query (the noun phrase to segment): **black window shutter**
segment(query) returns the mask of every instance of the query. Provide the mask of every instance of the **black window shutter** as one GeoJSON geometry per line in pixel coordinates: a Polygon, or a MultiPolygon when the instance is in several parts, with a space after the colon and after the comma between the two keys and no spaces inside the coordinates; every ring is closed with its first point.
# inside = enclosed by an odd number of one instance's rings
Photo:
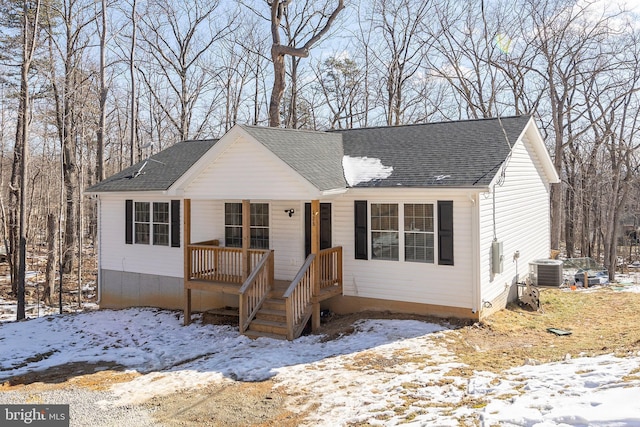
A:
{"type": "Polygon", "coordinates": [[[359,259],[368,260],[368,255],[367,235],[368,233],[367,222],[368,218],[367,211],[367,201],[355,201],[354,204],[355,239],[354,238],[355,246],[355,259],[359,259]]]}
{"type": "Polygon", "coordinates": [[[438,201],[438,265],[454,265],[454,251],[453,230],[454,226],[453,215],[453,201],[438,201]]]}
{"type": "Polygon", "coordinates": [[[133,201],[128,198],[125,202],[125,244],[133,244],[133,201]]]}
{"type": "Polygon", "coordinates": [[[180,214],[180,200],[171,200],[170,211],[170,218],[171,223],[170,227],[171,243],[171,247],[180,247],[180,221],[181,223],[180,214]]]}

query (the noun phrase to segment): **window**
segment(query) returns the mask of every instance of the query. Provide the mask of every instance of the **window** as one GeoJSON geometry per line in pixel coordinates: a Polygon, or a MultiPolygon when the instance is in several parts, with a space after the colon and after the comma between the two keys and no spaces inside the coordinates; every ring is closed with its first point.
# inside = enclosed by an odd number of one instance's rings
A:
{"type": "Polygon", "coordinates": [[[162,246],[180,247],[180,200],[173,200],[170,202],[135,202],[132,200],[125,200],[125,244],[150,244],[162,246]]]}
{"type": "Polygon", "coordinates": [[[149,244],[150,222],[150,202],[135,202],[135,215],[134,219],[135,241],[136,244],[149,244]]]}
{"type": "Polygon", "coordinates": [[[369,259],[429,263],[434,263],[437,255],[438,265],[453,265],[454,251],[453,228],[453,201],[438,201],[436,210],[436,203],[408,203],[404,204],[384,203],[369,203],[365,200],[357,200],[354,204],[354,239],[355,259],[365,260],[369,259]],[[371,251],[370,259],[368,252],[369,247],[371,251]],[[366,245],[369,238],[369,246],[366,245]]]}
{"type": "Polygon", "coordinates": [[[372,259],[389,260],[399,260],[399,247],[398,204],[377,204],[371,203],[371,233],[372,259]]]}
{"type": "Polygon", "coordinates": [[[153,244],[156,245],[168,246],[169,244],[170,221],[169,208],[169,203],[153,202],[153,244]]]}
{"type": "Polygon", "coordinates": [[[404,257],[405,261],[434,263],[434,208],[432,204],[404,204],[404,246],[405,250],[404,257]]]}
{"type": "MultiPolygon", "coordinates": [[[[266,203],[250,203],[250,247],[257,249],[269,249],[269,205],[266,203]]],[[[225,203],[225,245],[228,247],[242,247],[242,203],[225,203]]]]}

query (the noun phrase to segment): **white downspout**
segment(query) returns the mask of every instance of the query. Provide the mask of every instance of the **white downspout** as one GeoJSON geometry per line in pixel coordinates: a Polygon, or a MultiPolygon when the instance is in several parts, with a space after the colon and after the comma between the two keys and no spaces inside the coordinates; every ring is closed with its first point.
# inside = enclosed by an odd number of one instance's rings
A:
{"type": "Polygon", "coordinates": [[[477,194],[470,194],[469,198],[472,204],[472,233],[471,237],[472,253],[472,257],[473,261],[472,266],[472,313],[480,315],[479,312],[481,308],[481,285],[482,281],[480,275],[480,210],[479,198],[477,194]]]}
{"type": "Polygon", "coordinates": [[[101,230],[102,232],[101,221],[102,212],[101,209],[101,200],[99,196],[97,196],[97,209],[98,213],[97,218],[97,253],[98,257],[97,262],[97,297],[96,304],[99,305],[101,301],[101,271],[102,247],[101,245],[102,241],[101,230]]]}

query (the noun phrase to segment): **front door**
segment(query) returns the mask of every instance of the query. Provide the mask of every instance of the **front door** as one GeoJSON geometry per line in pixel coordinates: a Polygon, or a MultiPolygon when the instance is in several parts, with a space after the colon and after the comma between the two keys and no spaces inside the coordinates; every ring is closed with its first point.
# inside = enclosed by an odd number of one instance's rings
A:
{"type": "MultiPolygon", "coordinates": [[[[320,250],[327,249],[332,247],[332,241],[331,234],[332,236],[331,223],[331,203],[320,203],[320,250]]],[[[305,257],[311,253],[311,203],[305,203],[305,257]]]]}

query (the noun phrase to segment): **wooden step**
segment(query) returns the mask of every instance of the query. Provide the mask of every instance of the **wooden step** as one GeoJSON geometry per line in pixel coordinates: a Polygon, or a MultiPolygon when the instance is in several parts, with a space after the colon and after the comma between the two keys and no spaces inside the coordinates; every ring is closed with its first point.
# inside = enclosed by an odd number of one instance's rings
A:
{"type": "Polygon", "coordinates": [[[252,339],[256,339],[260,337],[265,337],[269,338],[282,340],[286,340],[286,335],[283,335],[265,332],[250,330],[246,330],[248,331],[245,331],[244,335],[252,339]]]}
{"type": "Polygon", "coordinates": [[[271,290],[269,293],[268,298],[282,300],[284,300],[283,295],[286,290],[271,290]]]}
{"type": "Polygon", "coordinates": [[[273,321],[282,323],[286,323],[286,312],[283,310],[278,310],[262,308],[256,314],[256,318],[259,319],[273,321]]]}
{"type": "Polygon", "coordinates": [[[209,309],[203,314],[208,314],[222,316],[233,316],[237,317],[239,316],[239,312],[238,308],[234,307],[226,307],[222,308],[209,309]]]}
{"type": "Polygon", "coordinates": [[[282,311],[286,311],[286,303],[284,299],[268,298],[263,303],[261,308],[265,309],[282,311]]]}
{"type": "Polygon", "coordinates": [[[249,330],[254,331],[265,332],[274,334],[278,334],[282,335],[286,337],[287,331],[287,327],[286,323],[260,319],[254,319],[249,326],[249,330]]]}

